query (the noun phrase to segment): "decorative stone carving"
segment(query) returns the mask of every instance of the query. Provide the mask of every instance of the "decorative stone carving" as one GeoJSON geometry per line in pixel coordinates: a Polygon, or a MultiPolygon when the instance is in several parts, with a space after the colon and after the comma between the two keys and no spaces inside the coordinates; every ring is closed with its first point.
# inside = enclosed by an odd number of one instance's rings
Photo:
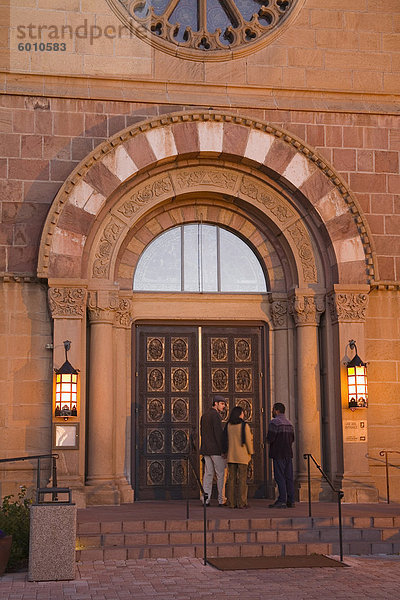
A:
{"type": "Polygon", "coordinates": [[[98,278],[107,277],[109,270],[110,261],[114,244],[118,238],[123,228],[121,223],[112,218],[112,219],[105,227],[98,246],[93,265],[93,277],[98,278]]]}
{"type": "Polygon", "coordinates": [[[233,190],[238,179],[238,175],[225,172],[219,169],[205,169],[203,168],[194,170],[179,172],[176,177],[177,181],[177,186],[181,189],[189,188],[200,185],[210,186],[222,188],[228,190],[233,190]]]}
{"type": "Polygon", "coordinates": [[[369,298],[367,294],[363,293],[339,293],[337,294],[331,294],[328,298],[328,302],[332,321],[359,321],[364,322],[366,317],[366,312],[368,305],[369,298]]]}
{"type": "Polygon", "coordinates": [[[325,308],[323,297],[318,297],[303,295],[299,295],[292,299],[289,305],[289,312],[292,316],[295,322],[296,326],[310,325],[315,326],[319,324],[320,315],[324,312],[325,308]]]}
{"type": "Polygon", "coordinates": [[[274,327],[275,328],[283,327],[287,327],[287,321],[288,309],[287,302],[283,301],[271,301],[271,316],[274,327]]]}
{"type": "Polygon", "coordinates": [[[240,187],[240,192],[249,198],[257,200],[261,203],[282,223],[288,220],[294,216],[293,211],[280,199],[272,194],[270,194],[261,186],[254,183],[250,178],[243,176],[240,187]]]}
{"type": "Polygon", "coordinates": [[[132,217],[140,208],[155,198],[173,191],[173,188],[169,177],[163,177],[150,184],[147,185],[132,194],[129,200],[124,203],[121,208],[117,211],[128,218],[132,217]]]}
{"type": "Polygon", "coordinates": [[[126,298],[120,298],[118,306],[115,312],[115,323],[117,327],[130,328],[132,321],[132,304],[130,300],[126,298]]]}
{"type": "MultiPolygon", "coordinates": [[[[324,176],[341,199],[342,207],[350,211],[360,232],[360,238],[364,249],[366,265],[366,284],[374,283],[374,267],[375,259],[368,233],[369,229],[354,197],[337,173],[314,149],[304,144],[301,140],[278,127],[269,123],[233,114],[229,112],[196,110],[154,117],[151,121],[141,122],[105,141],[79,165],[79,169],[74,171],[61,188],[50,208],[44,229],[42,243],[39,250],[38,265],[38,276],[44,278],[49,277],[49,270],[52,259],[56,253],[53,245],[55,239],[54,232],[60,225],[59,221],[68,203],[69,196],[78,183],[86,178],[91,169],[102,163],[108,154],[125,145],[127,141],[139,138],[147,131],[181,124],[192,125],[194,129],[197,122],[224,123],[246,127],[250,131],[254,128],[260,132],[275,136],[288,146],[307,158],[324,176]]],[[[106,186],[101,186],[100,192],[105,198],[111,194],[106,186]]],[[[56,270],[53,265],[53,276],[56,277],[56,270]]],[[[224,131],[223,148],[227,133],[224,131]]],[[[398,285],[395,281],[390,285],[398,285]]],[[[61,226],[62,232],[66,230],[61,226]]],[[[284,173],[278,170],[281,175],[284,173]]]]}
{"type": "Polygon", "coordinates": [[[106,0],[110,7],[120,20],[139,37],[159,50],[182,58],[196,60],[219,60],[246,55],[265,45],[274,38],[278,30],[294,18],[303,3],[301,0],[274,0],[263,2],[252,0],[244,5],[234,0],[226,0],[213,4],[205,0],[189,3],[185,0],[176,0],[154,8],[145,4],[140,0],[106,0]],[[221,22],[221,12],[224,16],[221,22]]]}
{"type": "Polygon", "coordinates": [[[88,309],[89,319],[91,323],[101,322],[110,323],[114,321],[116,311],[119,305],[118,293],[113,291],[99,291],[101,292],[90,291],[88,297],[88,309]]]}
{"type": "Polygon", "coordinates": [[[298,221],[287,229],[292,238],[298,250],[303,272],[304,281],[308,283],[312,283],[317,281],[317,274],[313,251],[308,235],[304,226],[298,221]]]}
{"type": "Polygon", "coordinates": [[[85,314],[86,304],[86,288],[63,288],[49,288],[48,293],[49,304],[51,312],[53,318],[83,318],[85,314]]]}

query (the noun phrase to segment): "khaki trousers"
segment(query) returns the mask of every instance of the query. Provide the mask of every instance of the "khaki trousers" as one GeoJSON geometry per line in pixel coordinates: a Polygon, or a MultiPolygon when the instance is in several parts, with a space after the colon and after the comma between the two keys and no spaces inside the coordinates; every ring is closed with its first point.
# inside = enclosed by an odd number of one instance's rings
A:
{"type": "Polygon", "coordinates": [[[227,494],[227,505],[233,508],[241,508],[247,506],[248,487],[247,484],[247,472],[248,464],[228,463],[228,479],[226,488],[227,494]]]}

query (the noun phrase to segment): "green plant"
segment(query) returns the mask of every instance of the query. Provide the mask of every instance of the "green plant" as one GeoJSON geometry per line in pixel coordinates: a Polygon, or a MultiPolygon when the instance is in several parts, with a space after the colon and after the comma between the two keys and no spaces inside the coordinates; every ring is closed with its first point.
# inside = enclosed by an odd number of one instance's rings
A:
{"type": "Polygon", "coordinates": [[[8,570],[13,569],[17,569],[26,566],[29,553],[30,506],[33,501],[26,496],[27,488],[22,486],[18,495],[17,499],[12,495],[5,496],[0,505],[0,528],[7,534],[12,536],[12,545],[10,558],[8,564],[8,570]]]}

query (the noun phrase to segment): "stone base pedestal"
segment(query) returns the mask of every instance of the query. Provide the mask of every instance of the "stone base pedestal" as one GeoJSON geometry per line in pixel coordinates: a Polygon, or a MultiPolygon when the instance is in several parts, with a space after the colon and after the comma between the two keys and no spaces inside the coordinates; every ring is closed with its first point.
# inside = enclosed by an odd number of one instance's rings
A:
{"type": "Polygon", "coordinates": [[[365,482],[354,479],[348,479],[350,480],[343,479],[342,488],[344,492],[344,496],[343,501],[350,503],[372,503],[379,502],[379,493],[377,488],[369,481],[365,482]]]}
{"type": "MultiPolygon", "coordinates": [[[[307,502],[309,497],[308,492],[308,485],[307,481],[297,481],[297,493],[299,502],[307,502]]],[[[321,500],[322,489],[322,485],[321,481],[315,480],[311,480],[311,499],[313,502],[317,502],[321,500]]]]}
{"type": "Polygon", "coordinates": [[[87,485],[86,487],[85,485],[86,503],[87,506],[105,505],[121,505],[121,494],[120,490],[113,486],[87,485]]]}
{"type": "Polygon", "coordinates": [[[121,504],[129,503],[133,503],[134,499],[134,492],[132,488],[127,482],[122,482],[124,483],[119,483],[118,486],[120,493],[120,500],[121,504]]]}
{"type": "Polygon", "coordinates": [[[68,504],[40,504],[30,506],[30,536],[28,581],[47,581],[70,580],[75,578],[76,513],[76,506],[68,504]]]}

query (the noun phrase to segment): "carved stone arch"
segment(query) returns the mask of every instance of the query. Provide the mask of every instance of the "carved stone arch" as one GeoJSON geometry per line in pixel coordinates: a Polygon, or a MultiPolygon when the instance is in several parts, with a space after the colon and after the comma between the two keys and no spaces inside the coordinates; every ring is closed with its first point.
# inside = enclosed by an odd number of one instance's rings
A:
{"type": "Polygon", "coordinates": [[[87,265],[87,276],[95,280],[106,279],[117,281],[123,289],[131,289],[135,266],[144,247],[161,232],[175,225],[197,221],[211,222],[225,226],[246,239],[258,255],[275,292],[297,285],[304,287],[314,283],[324,288],[324,276],[321,268],[317,273],[317,263],[309,233],[295,207],[283,196],[277,193],[253,171],[244,165],[231,165],[225,162],[224,166],[209,160],[206,165],[197,159],[189,165],[177,163],[164,166],[107,205],[107,215],[89,245],[90,252],[85,261],[87,265]]]}
{"type": "MultiPolygon", "coordinates": [[[[83,260],[89,239],[93,241],[93,229],[98,230],[98,220],[115,197],[120,197],[124,191],[134,187],[149,170],[180,161],[218,159],[222,165],[226,160],[247,166],[267,175],[279,186],[301,199],[305,199],[318,216],[330,239],[338,268],[338,282],[347,282],[358,272],[362,283],[370,283],[374,277],[374,256],[368,226],[361,213],[357,202],[341,178],[328,163],[296,137],[281,129],[264,122],[219,111],[195,111],[177,113],[147,120],[121,132],[94,150],[75,170],[61,188],[50,210],[43,232],[38,265],[38,276],[48,278],[85,277],[83,260]]],[[[96,241],[99,258],[106,257],[127,225],[123,215],[105,220],[100,236],[96,241]]],[[[141,198],[137,197],[138,204],[153,190],[144,186],[141,198]]],[[[172,186],[166,179],[159,185],[172,186]]],[[[302,232],[293,234],[302,239],[302,232]]],[[[164,192],[174,194],[175,190],[168,190],[164,192]]],[[[259,201],[250,197],[252,203],[259,201]]]]}

